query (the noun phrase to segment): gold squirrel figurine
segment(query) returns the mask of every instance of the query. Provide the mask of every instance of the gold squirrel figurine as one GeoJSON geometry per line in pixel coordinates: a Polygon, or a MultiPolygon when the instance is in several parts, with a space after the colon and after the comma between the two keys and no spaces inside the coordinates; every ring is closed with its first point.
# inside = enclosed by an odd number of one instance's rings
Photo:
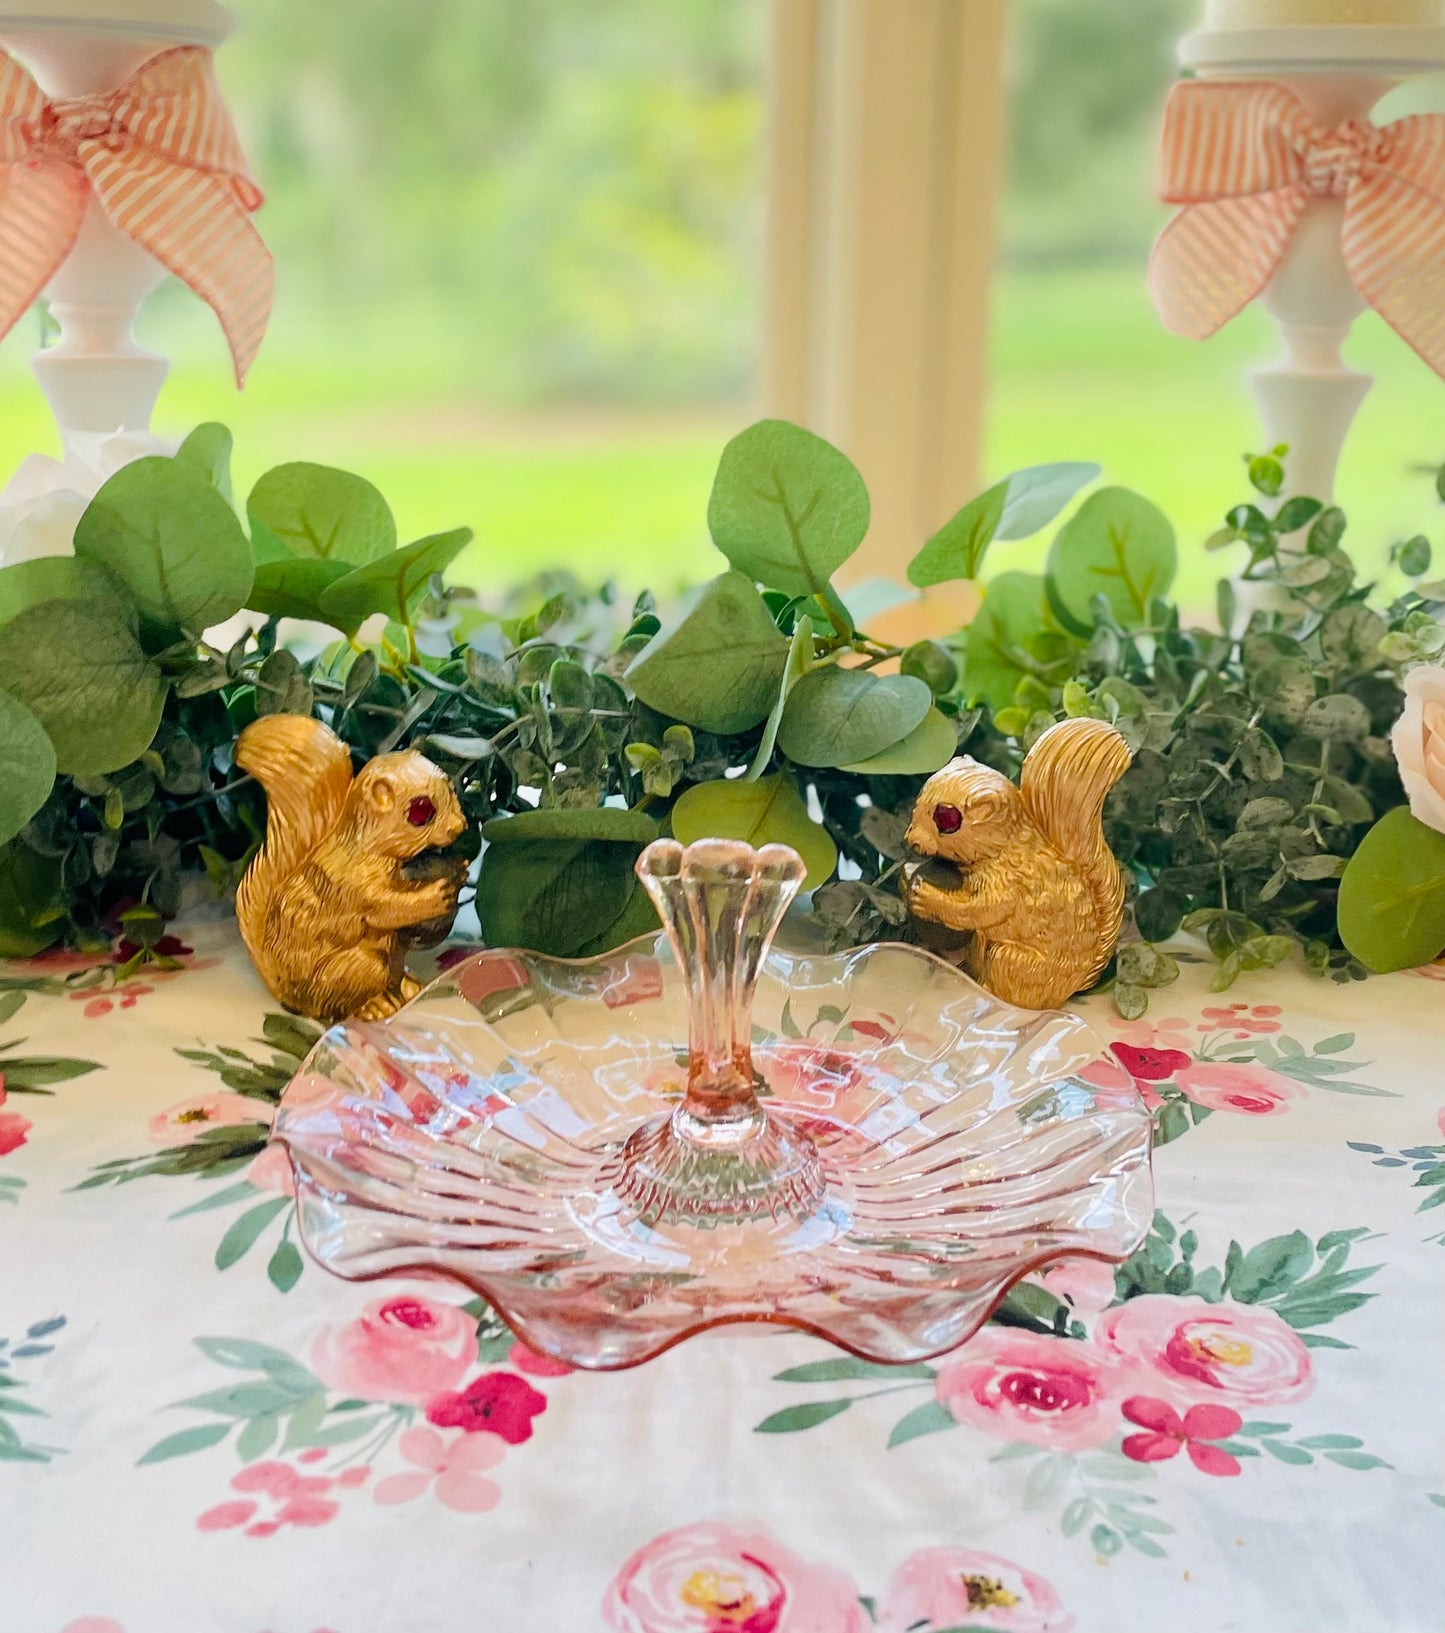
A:
{"type": "Polygon", "coordinates": [[[377,756],[353,776],[350,750],[327,726],[308,716],[278,714],[259,717],[241,733],[235,763],[258,779],[269,798],[265,841],[237,888],[236,912],[243,939],[261,978],[287,1007],[327,1023],[350,1017],[371,1020],[386,1018],[421,989],[404,968],[405,949],[441,940],[450,927],[468,867],[461,857],[426,856],[460,837],[466,823],[450,781],[440,769],[415,750],[377,756]]]}
{"type": "Polygon", "coordinates": [[[956,758],[929,779],[917,799],[906,838],[911,847],[927,859],[905,870],[904,899],[912,916],[971,936],[961,958],[968,972],[1003,1000],[1030,1009],[1054,1008],[1095,980],[1111,956],[1120,931],[1125,891],[1123,874],[1104,838],[1101,816],[1105,798],[1131,762],[1131,753],[1117,729],[1095,718],[1071,718],[1046,729],[1025,758],[1018,787],[999,772],[966,757],[956,758]]]}

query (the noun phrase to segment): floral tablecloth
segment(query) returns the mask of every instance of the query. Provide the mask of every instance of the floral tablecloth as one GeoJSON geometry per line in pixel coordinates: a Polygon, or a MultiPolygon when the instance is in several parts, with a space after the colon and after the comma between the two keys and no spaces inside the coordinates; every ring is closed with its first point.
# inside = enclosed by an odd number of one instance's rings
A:
{"type": "Polygon", "coordinates": [[[1344,986],[1278,970],[1213,996],[1199,965],[1156,999],[1148,1021],[1122,1023],[1100,998],[1083,1006],[1156,1109],[1158,1210],[1148,1243],[1118,1274],[1079,1260],[1023,1285],[977,1338],[943,1361],[888,1371],[854,1362],[814,1340],[766,1331],[707,1336],[620,1376],[572,1374],[515,1343],[488,1310],[442,1282],[342,1285],[305,1260],[295,1238],[285,1164],[263,1146],[273,1105],[314,1029],[274,1011],[227,924],[205,923],[173,946],[181,968],[131,975],[66,957],[0,967],[0,1627],[7,1633],[751,1633],[1065,1633],[1436,1633],[1445,1623],[1445,1414],[1440,1407],[1445,1318],[1445,986],[1437,969],[1344,986]]]}

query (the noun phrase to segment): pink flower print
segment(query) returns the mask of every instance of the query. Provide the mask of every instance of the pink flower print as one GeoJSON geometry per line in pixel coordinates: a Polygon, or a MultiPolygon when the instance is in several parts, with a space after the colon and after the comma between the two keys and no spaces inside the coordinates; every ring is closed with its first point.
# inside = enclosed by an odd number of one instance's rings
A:
{"type": "Polygon", "coordinates": [[[114,985],[105,995],[95,995],[91,989],[84,989],[70,993],[72,1001],[82,1002],[83,1006],[82,1014],[87,1018],[97,1018],[110,1013],[116,1008],[129,1009],[135,1007],[140,998],[151,993],[153,989],[152,985],[133,979],[114,985]]]}
{"type": "Polygon", "coordinates": [[[246,1171],[246,1178],[250,1184],[261,1190],[285,1196],[295,1196],[295,1181],[293,1168],[284,1146],[271,1142],[252,1161],[246,1171]]]}
{"type": "MultiPolygon", "coordinates": [[[[12,1112],[0,1112],[0,1156],[8,1155],[26,1143],[28,1135],[33,1126],[31,1121],[18,1113],[12,1112]]],[[[0,1090],[0,1103],[4,1102],[3,1090],[0,1090]]]]}
{"type": "Polygon", "coordinates": [[[124,1630],[119,1623],[107,1617],[93,1616],[84,1616],[69,1623],[62,1629],[60,1633],[124,1633],[124,1630]]]}
{"type": "Polygon", "coordinates": [[[205,1511],[197,1520],[198,1529],[208,1532],[245,1527],[245,1535],[258,1539],[270,1536],[288,1524],[310,1529],[326,1524],[339,1513],[339,1504],[326,1495],[336,1482],[324,1476],[307,1476],[279,1460],[267,1460],[243,1468],[230,1482],[232,1489],[243,1493],[243,1498],[230,1500],[205,1511]],[[270,1499],[270,1515],[263,1516],[262,1499],[270,1499]]]}
{"type": "Polygon", "coordinates": [[[774,1093],[784,1100],[807,1103],[811,1108],[833,1112],[844,1099],[870,1083],[872,1070],[856,1051],[842,1047],[799,1041],[783,1041],[756,1048],[753,1055],[755,1065],[774,1093]]]}
{"type": "Polygon", "coordinates": [[[1156,1020],[1123,1020],[1116,1017],[1111,1018],[1111,1028],[1115,1041],[1139,1049],[1172,1049],[1189,1051],[1192,1039],[1190,1022],[1185,1017],[1174,1016],[1156,1020]]]}
{"type": "Polygon", "coordinates": [[[1024,1441],[1067,1452],[1097,1446],[1111,1438],[1123,1377],[1115,1359],[1089,1342],[1028,1334],[997,1327],[985,1327],[956,1357],[943,1365],[935,1383],[937,1398],[959,1422],[977,1427],[1004,1440],[1024,1441]]]}
{"type": "Polygon", "coordinates": [[[1092,1316],[1107,1308],[1115,1298],[1115,1275],[1112,1267],[1096,1260],[1080,1257],[1068,1257],[1056,1262],[1032,1278],[1082,1315],[1092,1316]]]}
{"type": "Polygon", "coordinates": [[[1111,1045],[1111,1050],[1129,1074],[1138,1082],[1155,1082],[1168,1080],[1191,1064],[1193,1056],[1179,1049],[1148,1046],[1143,1047],[1123,1042],[1116,1042],[1111,1045]]]}
{"type": "Polygon", "coordinates": [[[1093,1332],[1096,1344],[1122,1361],[1151,1368],[1164,1396],[1177,1406],[1188,1406],[1208,1394],[1239,1406],[1278,1405],[1303,1399],[1313,1388],[1311,1353],[1291,1327],[1268,1307],[1232,1303],[1213,1304],[1197,1298],[1152,1294],[1137,1297],[1104,1313],[1093,1332]]]}
{"type": "Polygon", "coordinates": [[[318,1337],[312,1350],[312,1368],[328,1387],[362,1399],[421,1405],[458,1385],[476,1354],[475,1323],[458,1307],[409,1294],[393,1294],[369,1304],[358,1319],[339,1329],[325,1329],[318,1337]]]}
{"type": "Polygon", "coordinates": [[[445,1428],[457,1427],[468,1433],[491,1432],[512,1446],[529,1439],[533,1432],[533,1418],[547,1409],[547,1398],[518,1375],[501,1371],[482,1374],[459,1393],[442,1393],[428,1404],[426,1414],[432,1424],[445,1428]]]}
{"type": "Polygon", "coordinates": [[[220,1091],[180,1101],[149,1119],[148,1130],[149,1138],[158,1144],[172,1146],[190,1143],[207,1128],[252,1123],[269,1126],[273,1115],[273,1109],[263,1101],[227,1091],[220,1091]]]}
{"type": "Polygon", "coordinates": [[[570,1374],[574,1369],[566,1363],[535,1351],[519,1340],[514,1343],[507,1357],[508,1362],[522,1373],[535,1377],[556,1377],[570,1374]]]}
{"type": "Polygon", "coordinates": [[[488,1433],[465,1433],[448,1440],[431,1428],[413,1427],[403,1433],[397,1445],[404,1459],[415,1466],[413,1470],[387,1476],[374,1486],[372,1496],[377,1503],[391,1505],[413,1501],[433,1485],[437,1499],[455,1511],[466,1513],[486,1512],[496,1506],[501,1496],[500,1488],[483,1473],[499,1464],[505,1453],[505,1444],[499,1436],[488,1433]]]}
{"type": "Polygon", "coordinates": [[[1174,1078],[1178,1088],[1192,1101],[1211,1110],[1236,1112],[1251,1115],[1272,1115],[1288,1110],[1286,1103],[1300,1095],[1300,1087],[1291,1080],[1255,1064],[1203,1061],[1189,1065],[1174,1078]]]}
{"type": "Polygon", "coordinates": [[[467,1002],[480,1007],[486,998],[498,993],[527,987],[530,983],[526,966],[515,957],[493,952],[488,952],[476,956],[459,967],[457,976],[458,990],[467,1002]]]}
{"type": "Polygon", "coordinates": [[[1237,1039],[1244,1040],[1253,1035],[1263,1035],[1277,1032],[1281,1029],[1278,1017],[1283,1013],[1279,1005],[1260,1005],[1250,1006],[1243,1003],[1235,1003],[1227,1007],[1219,1006],[1204,1008],[1198,1030],[1205,1032],[1229,1028],[1237,1039]]]}
{"type": "Polygon", "coordinates": [[[653,1002],[662,998],[665,989],[661,962],[652,954],[632,954],[625,960],[621,969],[600,992],[603,1002],[609,1008],[619,1008],[641,1003],[653,1002]]]}
{"type": "Polygon", "coordinates": [[[870,1623],[857,1597],[856,1585],[842,1572],[804,1560],[763,1531],[716,1522],[700,1522],[666,1532],[637,1550],[623,1565],[603,1596],[603,1615],[613,1633],[869,1633],[870,1623]]]}
{"type": "Polygon", "coordinates": [[[1047,1581],[996,1555],[960,1547],[930,1547],[914,1552],[891,1576],[879,1623],[880,1633],[920,1633],[967,1628],[1008,1630],[1012,1633],[1067,1633],[1074,1625],[1073,1617],[1065,1614],[1056,1591],[1047,1581]]]}
{"type": "Polygon", "coordinates": [[[1125,1071],[1114,1056],[1110,1054],[1092,1059],[1078,1071],[1078,1076],[1097,1090],[1094,1104],[1103,1109],[1132,1109],[1141,1097],[1150,1109],[1159,1102],[1159,1097],[1148,1084],[1138,1082],[1125,1071]]]}
{"type": "Polygon", "coordinates": [[[1437,1126],[1443,1138],[1445,1138],[1445,1106],[1442,1106],[1437,1115],[1437,1126]]]}
{"type": "Polygon", "coordinates": [[[1120,1448],[1125,1456],[1142,1463],[1172,1459],[1183,1448],[1199,1471],[1214,1476],[1238,1476],[1242,1466],[1236,1457],[1211,1442],[1228,1439],[1242,1427],[1242,1417],[1230,1408],[1215,1404],[1195,1405],[1181,1417],[1167,1402],[1147,1397],[1131,1397],[1122,1404],[1123,1416],[1146,1432],[1125,1437],[1120,1448]]]}

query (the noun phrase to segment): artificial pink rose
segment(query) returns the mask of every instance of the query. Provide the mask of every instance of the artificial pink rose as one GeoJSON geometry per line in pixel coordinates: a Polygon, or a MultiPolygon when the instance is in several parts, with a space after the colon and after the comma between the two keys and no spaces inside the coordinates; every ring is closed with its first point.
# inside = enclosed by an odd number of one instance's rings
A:
{"type": "Polygon", "coordinates": [[[935,1386],[938,1399],[959,1422],[978,1427],[1003,1440],[1028,1442],[1067,1452],[1104,1444],[1114,1431],[1118,1402],[1125,1380],[1115,1358],[1086,1341],[1030,1334],[1007,1328],[986,1326],[941,1368],[935,1386]]]}
{"type": "Polygon", "coordinates": [[[998,1556],[962,1547],[932,1547],[914,1552],[892,1575],[878,1625],[882,1633],[927,1633],[932,1630],[971,1628],[1008,1630],[1012,1633],[1067,1633],[1074,1625],[1073,1617],[1065,1614],[1057,1593],[1047,1581],[998,1556]]]}
{"type": "Polygon", "coordinates": [[[30,1120],[15,1112],[0,1112],[0,1156],[7,1155],[26,1143],[27,1137],[33,1125],[30,1120]]]}
{"type": "Polygon", "coordinates": [[[764,1532],[705,1521],[666,1532],[634,1553],[611,1582],[603,1601],[604,1616],[615,1633],[868,1633],[870,1625],[852,1582],[841,1571],[804,1561],[764,1532]]]}
{"type": "Polygon", "coordinates": [[[246,1172],[247,1181],[258,1189],[286,1196],[295,1196],[294,1171],[285,1147],[276,1143],[270,1143],[253,1159],[246,1172]]]}
{"type": "Polygon", "coordinates": [[[1423,824],[1445,834],[1445,667],[1421,665],[1407,672],[1403,680],[1404,708],[1391,733],[1391,743],[1412,814],[1423,824]]]}
{"type": "Polygon", "coordinates": [[[1256,1064],[1204,1061],[1192,1064],[1177,1074],[1175,1084],[1192,1101],[1211,1110],[1228,1111],[1252,1115],[1273,1115],[1287,1110],[1286,1102],[1300,1095],[1301,1089],[1293,1081],[1256,1064]]]}
{"type": "Polygon", "coordinates": [[[1112,1267],[1096,1260],[1080,1257],[1068,1257],[1051,1265],[1033,1278],[1047,1290],[1082,1314],[1094,1315],[1108,1307],[1115,1298],[1115,1275],[1112,1267]]]}
{"type": "Polygon", "coordinates": [[[1245,1406],[1271,1406],[1297,1401],[1308,1395],[1314,1385],[1310,1352],[1293,1329],[1268,1307],[1157,1294],[1136,1297],[1102,1315],[1094,1331],[1095,1343],[1124,1362],[1144,1365],[1155,1371],[1160,1390],[1173,1404],[1186,1406],[1210,1399],[1245,1406]]]}
{"type": "Polygon", "coordinates": [[[254,1123],[269,1126],[274,1112],[265,1102],[235,1093],[219,1091],[178,1102],[150,1119],[148,1126],[149,1137],[156,1143],[170,1146],[189,1143],[207,1128],[254,1123]]]}
{"type": "Polygon", "coordinates": [[[370,1304],[357,1319],[341,1329],[326,1329],[317,1337],[312,1356],[313,1369],[329,1387],[362,1399],[421,1405],[458,1385],[476,1354],[475,1325],[461,1308],[410,1294],[393,1294],[370,1304]]]}

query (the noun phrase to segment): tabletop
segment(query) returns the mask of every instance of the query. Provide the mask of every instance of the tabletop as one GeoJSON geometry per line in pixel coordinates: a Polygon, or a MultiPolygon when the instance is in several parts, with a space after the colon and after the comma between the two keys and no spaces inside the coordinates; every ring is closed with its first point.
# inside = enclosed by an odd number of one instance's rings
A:
{"type": "Polygon", "coordinates": [[[1445,1542],[1445,1415],[1438,1404],[1445,1339],[1445,1168],[1445,967],[1340,985],[1293,970],[1266,971],[1213,995],[1207,966],[1190,964],[1141,1021],[1122,1022],[1102,996],[1080,1005],[1155,1109],[1157,1211],[1148,1241],[1120,1271],[1068,1260],[1019,1287],[980,1335],[941,1361],[887,1370],[857,1362],[813,1339],[765,1329],[706,1335],[626,1374],[573,1373],[516,1343],[490,1310],[443,1281],[342,1284],[306,1260],[295,1235],[287,1163],[264,1143],[274,1103],[317,1029],[275,1011],[227,922],[209,922],[168,942],[179,968],[132,973],[74,954],[0,966],[0,1628],[9,1633],[973,1633],[1436,1633],[1445,1542]]]}

